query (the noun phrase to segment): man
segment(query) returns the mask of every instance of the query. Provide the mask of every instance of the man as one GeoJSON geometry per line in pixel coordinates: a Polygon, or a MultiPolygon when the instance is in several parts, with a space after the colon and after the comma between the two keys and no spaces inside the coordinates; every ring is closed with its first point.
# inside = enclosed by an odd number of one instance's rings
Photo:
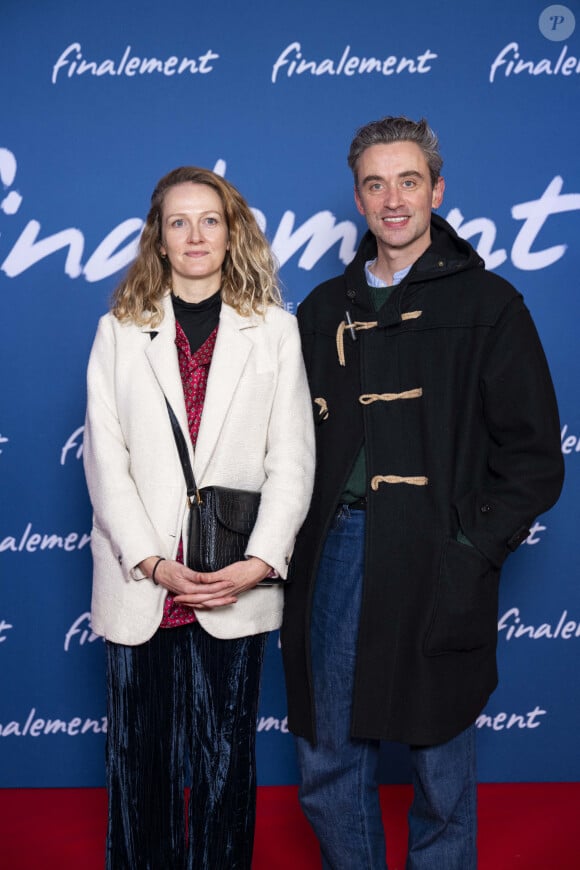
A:
{"type": "Polygon", "coordinates": [[[377,766],[380,740],[401,741],[411,749],[414,797],[409,816],[409,870],[472,870],[476,865],[475,720],[497,683],[496,652],[499,571],[506,557],[524,541],[535,517],[556,502],[563,480],[558,413],[549,371],[537,333],[520,294],[502,278],[486,271],[479,255],[432,211],[442,203],[444,188],[437,138],[426,122],[388,117],[359,129],[348,154],[355,181],[355,203],[370,227],[346,273],[317,287],[299,307],[298,317],[317,423],[317,474],[310,512],[298,539],[286,601],[282,642],[288,692],[290,729],[296,734],[302,779],[300,802],[319,839],[324,869],[357,870],[385,868],[385,843],[377,791],[377,766]]]}

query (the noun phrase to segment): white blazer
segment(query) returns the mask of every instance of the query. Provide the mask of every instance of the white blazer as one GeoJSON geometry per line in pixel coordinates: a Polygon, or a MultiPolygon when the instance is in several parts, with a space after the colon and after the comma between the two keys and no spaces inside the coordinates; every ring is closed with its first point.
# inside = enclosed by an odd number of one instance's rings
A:
{"type": "MultiPolygon", "coordinates": [[[[228,305],[222,304],[217,339],[210,368],[205,401],[195,453],[191,446],[175,341],[175,320],[170,296],[165,297],[163,321],[156,329],[121,323],[110,313],[100,319],[88,367],[88,399],[84,441],[84,466],[94,514],[91,544],[94,565],[92,619],[93,631],[114,642],[130,645],[144,643],[157,631],[167,591],[143,576],[136,566],[149,555],[175,557],[186,520],[185,483],[165,403],[167,397],[186,436],[197,486],[218,485],[262,491],[258,518],[246,552],[265,560],[285,579],[296,536],[309,507],[314,475],[314,439],[311,405],[295,317],[272,305],[263,316],[242,317],[228,305]]],[[[281,586],[258,587],[241,594],[236,604],[212,610],[197,610],[196,615],[203,628],[218,638],[233,638],[273,630],[281,623],[283,592],[281,586]]]]}

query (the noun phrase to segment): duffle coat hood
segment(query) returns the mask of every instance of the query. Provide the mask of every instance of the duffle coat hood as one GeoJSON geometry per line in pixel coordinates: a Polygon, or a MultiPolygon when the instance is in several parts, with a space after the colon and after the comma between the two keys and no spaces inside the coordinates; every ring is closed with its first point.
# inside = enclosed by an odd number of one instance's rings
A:
{"type": "Polygon", "coordinates": [[[431,245],[377,313],[372,306],[363,264],[376,256],[376,238],[368,231],[344,275],[319,285],[299,307],[298,317],[317,427],[317,467],[312,505],[297,542],[286,593],[282,640],[291,730],[314,741],[313,691],[309,649],[310,610],[319,560],[326,536],[355,460],[364,442],[367,476],[366,562],[351,723],[351,736],[429,746],[452,738],[476,719],[497,683],[496,655],[499,575],[504,559],[526,539],[531,523],[557,500],[564,479],[558,413],[550,374],[538,335],[521,295],[501,277],[486,271],[480,257],[443,219],[432,215],[431,245]],[[347,309],[356,327],[356,341],[344,324],[347,309]],[[460,530],[474,546],[457,541],[460,530]]]}

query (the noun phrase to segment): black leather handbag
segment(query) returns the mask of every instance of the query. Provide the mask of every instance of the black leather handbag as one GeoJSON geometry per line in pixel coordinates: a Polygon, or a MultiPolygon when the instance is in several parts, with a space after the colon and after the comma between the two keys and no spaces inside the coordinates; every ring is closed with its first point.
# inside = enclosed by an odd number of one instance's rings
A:
{"type": "Polygon", "coordinates": [[[198,490],[190,504],[187,557],[187,566],[195,570],[205,572],[216,571],[234,562],[243,560],[249,538],[257,517],[260,499],[260,493],[215,486],[209,486],[198,490]]]}
{"type": "MultiPolygon", "coordinates": [[[[198,490],[194,477],[183,433],[173,410],[166,400],[170,420],[186,483],[189,512],[186,559],[186,566],[197,571],[210,572],[219,570],[234,562],[243,560],[248,541],[257,517],[261,494],[257,492],[217,486],[208,486],[198,490]]],[[[276,580],[267,577],[258,584],[264,586],[276,584],[276,580]]]]}

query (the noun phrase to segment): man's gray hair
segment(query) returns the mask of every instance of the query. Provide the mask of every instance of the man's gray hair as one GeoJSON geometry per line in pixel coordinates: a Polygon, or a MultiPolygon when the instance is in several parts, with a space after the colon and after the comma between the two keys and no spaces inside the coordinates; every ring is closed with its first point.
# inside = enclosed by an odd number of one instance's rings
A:
{"type": "Polygon", "coordinates": [[[424,118],[417,122],[404,117],[387,116],[379,120],[371,122],[358,129],[351,144],[348,156],[348,163],[355,177],[355,183],[358,187],[357,167],[359,159],[365,150],[373,145],[380,144],[390,144],[401,141],[410,141],[416,143],[422,150],[429,169],[433,187],[439,177],[443,163],[439,150],[438,137],[424,118]]]}

